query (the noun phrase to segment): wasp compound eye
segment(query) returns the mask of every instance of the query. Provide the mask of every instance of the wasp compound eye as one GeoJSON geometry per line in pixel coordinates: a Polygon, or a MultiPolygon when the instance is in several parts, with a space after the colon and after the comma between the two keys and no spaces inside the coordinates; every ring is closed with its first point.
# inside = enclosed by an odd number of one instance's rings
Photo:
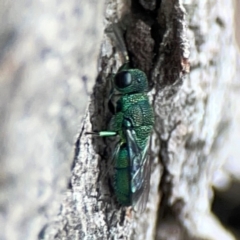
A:
{"type": "Polygon", "coordinates": [[[127,71],[121,71],[123,72],[119,72],[115,77],[115,86],[118,88],[124,88],[129,86],[130,84],[131,86],[132,80],[131,74],[127,71]]]}

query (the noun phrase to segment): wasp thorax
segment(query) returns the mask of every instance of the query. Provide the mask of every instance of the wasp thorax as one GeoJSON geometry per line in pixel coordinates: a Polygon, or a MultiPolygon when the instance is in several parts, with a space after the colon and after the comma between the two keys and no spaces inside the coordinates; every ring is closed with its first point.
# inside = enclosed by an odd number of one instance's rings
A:
{"type": "Polygon", "coordinates": [[[122,93],[126,94],[127,93],[138,93],[143,92],[148,90],[148,85],[147,78],[145,74],[145,73],[140,70],[136,69],[127,69],[129,70],[124,70],[119,72],[115,75],[114,82],[114,84],[117,90],[122,93]]]}

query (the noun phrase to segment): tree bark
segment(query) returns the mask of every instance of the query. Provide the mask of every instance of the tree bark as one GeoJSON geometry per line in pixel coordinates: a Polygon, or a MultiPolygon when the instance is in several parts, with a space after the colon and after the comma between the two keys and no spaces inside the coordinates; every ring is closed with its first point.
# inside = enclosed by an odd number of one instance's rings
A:
{"type": "Polygon", "coordinates": [[[145,239],[183,239],[229,240],[236,238],[223,227],[211,211],[213,176],[227,158],[219,155],[228,143],[224,138],[231,133],[234,113],[227,110],[237,102],[229,97],[233,90],[232,86],[236,83],[237,53],[233,38],[233,3],[228,0],[183,1],[179,0],[145,1],[126,1],[107,0],[104,6],[102,1],[62,1],[35,2],[27,6],[27,1],[21,0],[15,6],[2,2],[2,23],[6,18],[8,22],[1,30],[0,93],[1,101],[0,105],[1,115],[0,149],[1,153],[0,186],[1,198],[0,239],[145,239]],[[149,94],[155,113],[155,123],[151,141],[150,152],[152,167],[150,195],[146,211],[140,214],[118,204],[109,183],[108,173],[110,153],[114,145],[110,140],[93,137],[85,132],[106,130],[111,115],[107,105],[110,88],[110,78],[124,62],[115,42],[103,31],[116,21],[123,27],[123,34],[133,67],[139,68],[147,74],[151,88],[149,94]],[[88,107],[89,94],[96,78],[88,107]],[[77,141],[73,138],[79,130],[77,141]]]}

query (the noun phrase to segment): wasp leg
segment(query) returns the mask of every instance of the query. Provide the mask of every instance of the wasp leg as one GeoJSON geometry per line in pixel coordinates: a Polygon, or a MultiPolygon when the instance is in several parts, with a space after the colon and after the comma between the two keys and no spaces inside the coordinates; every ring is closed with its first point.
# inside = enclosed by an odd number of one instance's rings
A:
{"type": "Polygon", "coordinates": [[[100,137],[108,137],[117,135],[117,132],[113,131],[101,131],[98,133],[100,137]]]}
{"type": "Polygon", "coordinates": [[[86,132],[87,135],[93,135],[101,137],[107,137],[116,136],[117,134],[117,132],[113,131],[102,131],[98,132],[86,132]]]}

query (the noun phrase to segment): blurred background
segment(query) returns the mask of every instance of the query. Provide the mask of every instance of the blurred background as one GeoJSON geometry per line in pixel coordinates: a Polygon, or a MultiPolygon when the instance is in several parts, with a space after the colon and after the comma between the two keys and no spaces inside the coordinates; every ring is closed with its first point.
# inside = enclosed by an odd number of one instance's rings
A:
{"type": "MultiPolygon", "coordinates": [[[[213,183],[215,184],[214,191],[214,199],[212,207],[213,212],[217,215],[221,222],[228,228],[236,235],[237,239],[240,239],[240,110],[239,106],[240,86],[240,58],[238,58],[238,66],[236,78],[235,82],[232,86],[232,90],[229,94],[229,96],[232,100],[232,104],[229,110],[231,111],[230,116],[232,116],[231,121],[230,132],[227,136],[227,140],[228,144],[218,154],[224,156],[225,162],[222,168],[217,171],[213,179],[213,183]]],[[[237,47],[236,49],[239,53],[240,45],[240,0],[235,0],[235,14],[234,18],[235,24],[235,39],[237,47]]],[[[226,114],[230,114],[227,111],[226,114]]]]}

